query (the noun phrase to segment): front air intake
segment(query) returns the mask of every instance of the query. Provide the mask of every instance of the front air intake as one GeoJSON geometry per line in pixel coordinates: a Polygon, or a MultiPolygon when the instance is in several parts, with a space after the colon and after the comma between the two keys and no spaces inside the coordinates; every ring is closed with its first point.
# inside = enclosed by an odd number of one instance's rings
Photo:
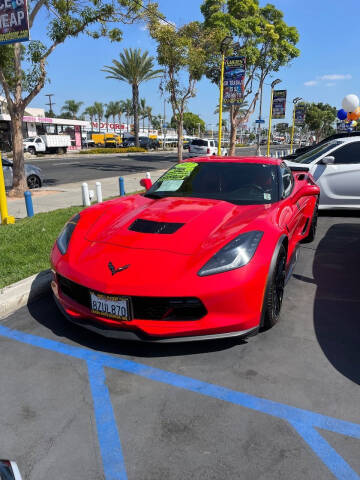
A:
{"type": "Polygon", "coordinates": [[[179,223],[159,222],[141,219],[137,219],[130,225],[129,230],[141,233],[162,234],[173,234],[185,224],[183,223],[179,223]]]}

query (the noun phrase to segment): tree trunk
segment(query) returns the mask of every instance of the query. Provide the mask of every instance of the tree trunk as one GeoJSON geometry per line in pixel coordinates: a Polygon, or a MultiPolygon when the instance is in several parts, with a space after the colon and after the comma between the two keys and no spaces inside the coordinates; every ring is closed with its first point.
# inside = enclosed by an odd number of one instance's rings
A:
{"type": "Polygon", "coordinates": [[[17,196],[22,195],[27,188],[27,184],[24,167],[23,135],[22,128],[22,120],[24,112],[23,108],[18,106],[14,104],[13,109],[11,116],[12,125],[13,145],[13,189],[9,192],[9,196],[17,196]]]}
{"type": "Polygon", "coordinates": [[[183,112],[180,112],[180,113],[177,118],[178,118],[177,130],[178,134],[178,149],[177,147],[178,153],[178,162],[181,162],[183,158],[183,139],[182,141],[183,133],[183,112]]]}
{"type": "Polygon", "coordinates": [[[134,112],[134,126],[135,146],[139,148],[139,114],[138,110],[139,104],[139,94],[138,85],[133,83],[132,88],[133,112],[134,112]]]}

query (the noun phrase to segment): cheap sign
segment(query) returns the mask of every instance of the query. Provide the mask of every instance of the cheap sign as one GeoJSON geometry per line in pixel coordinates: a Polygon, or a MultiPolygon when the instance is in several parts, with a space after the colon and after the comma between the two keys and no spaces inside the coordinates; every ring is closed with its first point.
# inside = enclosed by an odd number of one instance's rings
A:
{"type": "Polygon", "coordinates": [[[30,33],[29,32],[29,26],[27,4],[26,0],[0,0],[0,45],[16,42],[21,42],[29,40],[30,33]]]}

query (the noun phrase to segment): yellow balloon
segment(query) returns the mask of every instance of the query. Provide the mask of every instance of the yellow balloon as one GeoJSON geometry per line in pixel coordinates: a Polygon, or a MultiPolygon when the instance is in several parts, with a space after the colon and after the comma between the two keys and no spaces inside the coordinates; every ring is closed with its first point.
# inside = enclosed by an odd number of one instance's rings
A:
{"type": "Polygon", "coordinates": [[[358,123],[357,121],[352,121],[351,125],[352,127],[356,127],[358,123]]]}

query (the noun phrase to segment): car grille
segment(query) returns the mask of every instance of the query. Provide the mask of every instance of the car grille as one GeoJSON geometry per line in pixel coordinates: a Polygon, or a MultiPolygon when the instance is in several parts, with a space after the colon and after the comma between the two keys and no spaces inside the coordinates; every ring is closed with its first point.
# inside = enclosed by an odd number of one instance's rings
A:
{"type": "MultiPolygon", "coordinates": [[[[133,314],[134,318],[146,320],[162,320],[171,321],[198,320],[207,314],[207,311],[200,299],[193,297],[153,297],[127,296],[132,304],[133,314]]],[[[88,308],[90,307],[90,291],[88,288],[78,284],[58,274],[56,274],[61,292],[76,302],[88,308]]],[[[117,293],[112,295],[122,295],[117,293]]]]}
{"type": "Polygon", "coordinates": [[[142,233],[149,233],[168,234],[172,234],[176,232],[180,228],[185,224],[183,223],[179,223],[171,222],[173,223],[165,222],[160,222],[141,219],[137,219],[130,225],[129,230],[142,233]]]}

